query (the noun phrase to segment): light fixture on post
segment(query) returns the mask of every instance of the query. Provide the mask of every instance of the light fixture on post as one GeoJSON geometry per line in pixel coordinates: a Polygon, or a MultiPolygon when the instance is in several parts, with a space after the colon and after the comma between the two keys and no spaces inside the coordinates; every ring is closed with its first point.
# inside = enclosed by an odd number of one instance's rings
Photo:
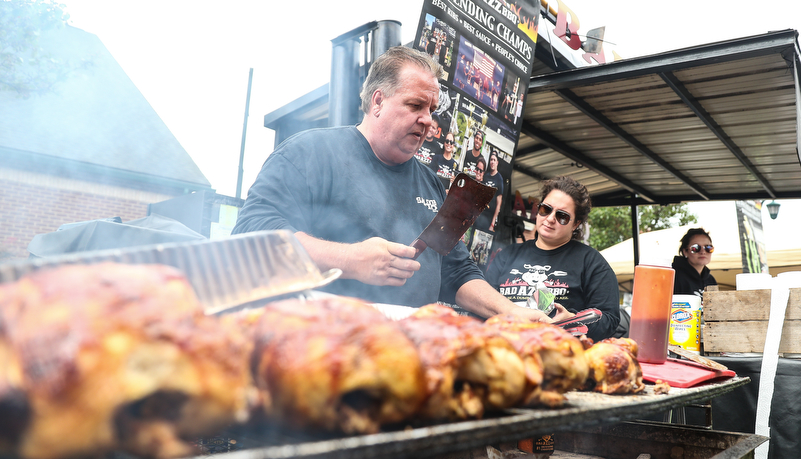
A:
{"type": "Polygon", "coordinates": [[[773,200],[765,206],[767,207],[771,219],[775,220],[777,218],[780,206],[780,204],[775,202],[775,200],[773,200]]]}

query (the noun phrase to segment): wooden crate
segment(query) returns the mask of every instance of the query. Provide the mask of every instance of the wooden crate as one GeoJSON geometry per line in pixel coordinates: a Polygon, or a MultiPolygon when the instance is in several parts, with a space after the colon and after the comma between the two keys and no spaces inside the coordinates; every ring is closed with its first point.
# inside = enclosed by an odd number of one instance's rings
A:
{"type": "MultiPolygon", "coordinates": [[[[704,293],[703,315],[705,324],[703,334],[704,352],[714,354],[722,352],[757,353],[763,352],[770,310],[771,290],[749,290],[747,291],[708,291],[704,293]]],[[[801,288],[792,288],[790,294],[778,353],[801,353],[801,288]]]]}

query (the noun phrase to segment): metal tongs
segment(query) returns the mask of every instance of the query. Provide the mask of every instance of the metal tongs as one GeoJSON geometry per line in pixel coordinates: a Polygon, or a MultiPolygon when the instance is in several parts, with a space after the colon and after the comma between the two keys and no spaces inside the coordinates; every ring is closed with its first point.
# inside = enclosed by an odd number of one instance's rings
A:
{"type": "Polygon", "coordinates": [[[591,308],[578,312],[575,316],[559,321],[552,324],[563,328],[574,336],[580,336],[586,334],[588,331],[587,325],[594,323],[600,320],[603,315],[601,311],[595,308],[591,308]]]}

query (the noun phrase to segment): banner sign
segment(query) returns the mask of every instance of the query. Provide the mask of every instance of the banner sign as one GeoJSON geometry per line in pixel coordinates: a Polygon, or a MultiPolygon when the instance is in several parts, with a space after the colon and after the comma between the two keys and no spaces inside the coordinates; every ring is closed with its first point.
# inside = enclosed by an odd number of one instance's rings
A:
{"type": "Polygon", "coordinates": [[[463,171],[488,185],[498,188],[498,194],[464,238],[474,258],[482,268],[488,260],[505,191],[509,189],[514,154],[522,125],[522,110],[533,66],[540,8],[540,0],[425,0],[413,47],[428,54],[443,66],[445,73],[441,86],[439,106],[434,115],[434,124],[416,158],[433,169],[448,189],[452,177],[463,171]]]}
{"type": "Polygon", "coordinates": [[[769,273],[769,268],[767,258],[767,252],[763,234],[762,221],[761,202],[755,201],[735,201],[736,207],[737,217],[743,268],[743,273],[769,273]]]}

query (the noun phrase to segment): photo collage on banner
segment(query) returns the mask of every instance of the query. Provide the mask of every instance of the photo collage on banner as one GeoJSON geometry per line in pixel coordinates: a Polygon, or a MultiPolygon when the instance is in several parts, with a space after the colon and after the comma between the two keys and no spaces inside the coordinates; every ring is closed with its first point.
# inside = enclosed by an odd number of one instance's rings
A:
{"type": "Polygon", "coordinates": [[[762,222],[761,202],[756,201],[735,201],[741,252],[742,256],[743,272],[748,273],[769,273],[769,267],[767,257],[767,251],[765,243],[762,222]]]}
{"type": "Polygon", "coordinates": [[[539,12],[539,0],[482,2],[467,0],[425,0],[419,26],[413,47],[428,54],[443,66],[445,75],[440,81],[439,107],[432,116],[433,124],[415,158],[435,171],[447,190],[456,174],[463,172],[481,182],[497,189],[496,195],[463,239],[475,261],[484,269],[490,258],[496,228],[511,178],[513,161],[522,122],[522,109],[533,62],[539,12]]]}

